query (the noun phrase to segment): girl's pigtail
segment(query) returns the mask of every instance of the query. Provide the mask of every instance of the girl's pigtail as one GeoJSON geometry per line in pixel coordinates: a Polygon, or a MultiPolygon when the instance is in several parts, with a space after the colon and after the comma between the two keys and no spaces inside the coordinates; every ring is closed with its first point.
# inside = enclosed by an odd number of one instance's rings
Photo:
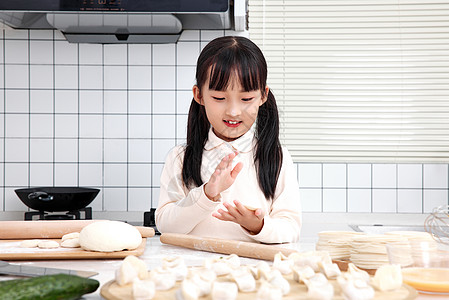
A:
{"type": "Polygon", "coordinates": [[[276,102],[271,90],[269,90],[266,102],[260,106],[257,119],[257,129],[256,134],[257,138],[257,142],[254,160],[257,169],[259,185],[267,199],[273,199],[283,160],[282,149],[279,139],[279,117],[276,102]]]}
{"type": "Polygon", "coordinates": [[[194,100],[192,100],[188,116],[187,133],[187,142],[186,144],[182,170],[182,178],[186,187],[201,186],[203,183],[201,176],[201,167],[203,150],[207,140],[210,125],[205,112],[204,106],[199,104],[194,100]]]}

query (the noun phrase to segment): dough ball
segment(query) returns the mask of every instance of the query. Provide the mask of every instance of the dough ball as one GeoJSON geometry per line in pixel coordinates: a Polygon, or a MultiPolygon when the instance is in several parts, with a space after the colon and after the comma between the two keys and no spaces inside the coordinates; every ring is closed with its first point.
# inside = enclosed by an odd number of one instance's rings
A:
{"type": "Polygon", "coordinates": [[[64,241],[70,239],[79,238],[79,232],[74,232],[70,233],[63,235],[61,240],[64,241]]]}
{"type": "Polygon", "coordinates": [[[124,222],[114,221],[100,221],[89,224],[81,230],[79,237],[80,246],[85,250],[104,252],[110,252],[126,250],[133,250],[139,247],[142,241],[141,233],[133,226],[124,222]]]}
{"type": "Polygon", "coordinates": [[[78,248],[80,247],[79,238],[70,238],[72,239],[67,239],[63,241],[62,240],[61,246],[67,248],[78,248]]]}
{"type": "Polygon", "coordinates": [[[42,240],[34,239],[32,240],[25,240],[21,242],[20,247],[25,248],[33,248],[38,247],[39,242],[43,241],[42,240]]]}
{"type": "Polygon", "coordinates": [[[38,243],[38,247],[44,249],[50,249],[59,248],[59,243],[55,241],[41,241],[38,243]]]}

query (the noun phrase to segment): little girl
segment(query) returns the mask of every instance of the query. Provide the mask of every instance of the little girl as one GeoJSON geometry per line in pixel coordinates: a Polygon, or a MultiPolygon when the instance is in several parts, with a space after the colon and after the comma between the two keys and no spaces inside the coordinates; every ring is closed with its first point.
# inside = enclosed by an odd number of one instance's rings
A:
{"type": "Polygon", "coordinates": [[[196,73],[196,84],[193,88],[193,96],[188,117],[186,145],[176,147],[168,154],[161,177],[159,203],[155,215],[157,228],[162,232],[182,233],[206,237],[273,243],[293,242],[298,241],[301,227],[301,215],[298,184],[292,160],[286,148],[281,147],[279,139],[279,118],[275,98],[266,84],[267,74],[267,65],[261,50],[247,38],[226,36],[212,40],[202,51],[198,59],[196,73]]]}

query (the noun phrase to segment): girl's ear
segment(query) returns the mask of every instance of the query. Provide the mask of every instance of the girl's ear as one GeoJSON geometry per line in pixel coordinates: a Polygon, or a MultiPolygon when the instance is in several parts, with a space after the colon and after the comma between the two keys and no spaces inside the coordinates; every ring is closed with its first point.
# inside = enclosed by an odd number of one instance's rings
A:
{"type": "Polygon", "coordinates": [[[203,105],[202,97],[201,94],[200,90],[197,85],[194,85],[192,89],[194,99],[198,104],[203,105]]]}
{"type": "Polygon", "coordinates": [[[262,95],[261,102],[259,106],[263,105],[267,100],[268,98],[269,88],[267,85],[264,90],[264,95],[262,95]]]}

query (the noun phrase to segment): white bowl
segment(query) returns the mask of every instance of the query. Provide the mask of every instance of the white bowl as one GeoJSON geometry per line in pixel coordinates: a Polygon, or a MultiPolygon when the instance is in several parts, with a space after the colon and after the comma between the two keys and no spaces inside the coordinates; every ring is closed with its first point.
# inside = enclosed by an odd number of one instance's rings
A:
{"type": "Polygon", "coordinates": [[[403,282],[413,287],[420,292],[426,293],[449,294],[449,251],[440,244],[434,241],[411,241],[408,243],[391,243],[386,245],[388,257],[391,264],[399,264],[402,268],[403,282]]]}

